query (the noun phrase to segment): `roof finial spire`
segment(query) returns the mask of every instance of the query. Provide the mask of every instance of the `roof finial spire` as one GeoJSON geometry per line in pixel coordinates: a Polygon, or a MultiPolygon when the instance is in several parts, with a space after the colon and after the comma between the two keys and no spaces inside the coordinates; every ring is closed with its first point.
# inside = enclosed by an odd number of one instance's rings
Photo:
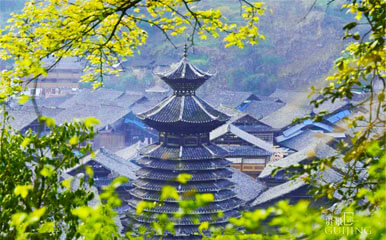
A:
{"type": "Polygon", "coordinates": [[[186,58],[187,56],[188,46],[187,48],[187,44],[185,41],[184,49],[184,53],[183,57],[186,58]]]}

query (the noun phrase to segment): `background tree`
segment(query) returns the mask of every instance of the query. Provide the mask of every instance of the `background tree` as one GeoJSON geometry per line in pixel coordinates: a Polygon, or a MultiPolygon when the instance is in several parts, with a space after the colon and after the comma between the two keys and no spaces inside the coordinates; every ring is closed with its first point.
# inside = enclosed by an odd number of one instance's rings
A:
{"type": "Polygon", "coordinates": [[[81,157],[75,154],[75,150],[84,156],[92,153],[91,144],[86,142],[94,137],[93,125],[98,122],[94,119],[87,119],[83,122],[66,123],[61,126],[55,126],[53,119],[43,117],[39,120],[43,122],[50,128],[51,132],[43,136],[30,130],[24,134],[14,132],[8,122],[9,117],[6,111],[1,125],[0,148],[0,235],[1,239],[58,239],[62,236],[72,239],[78,236],[77,229],[79,219],[72,212],[75,208],[86,205],[94,198],[94,193],[89,189],[93,182],[81,178],[76,181],[79,187],[74,187],[73,178],[69,178],[63,181],[63,174],[65,169],[71,168],[79,164],[81,157]]]}

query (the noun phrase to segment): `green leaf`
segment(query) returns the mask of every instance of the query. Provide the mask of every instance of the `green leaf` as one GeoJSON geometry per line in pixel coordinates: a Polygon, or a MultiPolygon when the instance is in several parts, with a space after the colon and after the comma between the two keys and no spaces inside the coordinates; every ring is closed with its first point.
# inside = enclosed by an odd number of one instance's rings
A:
{"type": "Polygon", "coordinates": [[[371,156],[375,156],[381,152],[382,151],[378,141],[375,141],[371,143],[366,149],[367,153],[371,155],[371,156]]]}
{"type": "Polygon", "coordinates": [[[21,144],[22,147],[25,148],[30,144],[31,140],[31,139],[27,137],[25,138],[24,138],[22,143],[21,144]]]}
{"type": "Polygon", "coordinates": [[[30,97],[26,95],[21,95],[18,101],[19,104],[22,105],[26,103],[29,99],[30,97]]]}
{"type": "Polygon", "coordinates": [[[176,178],[176,181],[181,182],[179,183],[185,184],[189,181],[187,180],[190,180],[192,176],[190,174],[184,173],[179,174],[176,178]]]}
{"type": "Polygon", "coordinates": [[[171,186],[164,186],[162,189],[161,193],[160,200],[163,201],[170,198],[173,199],[178,200],[179,198],[178,192],[177,192],[176,188],[175,188],[171,186]]]}
{"type": "Polygon", "coordinates": [[[52,118],[44,116],[41,116],[39,120],[45,122],[46,126],[50,128],[54,128],[55,126],[55,120],[52,118]]]}
{"type": "Polygon", "coordinates": [[[136,207],[136,212],[138,215],[142,213],[146,209],[150,209],[154,207],[155,207],[155,203],[144,201],[142,201],[138,203],[136,207]]]}
{"type": "Polygon", "coordinates": [[[128,182],[128,178],[126,177],[120,176],[116,178],[112,181],[111,186],[116,189],[117,188],[123,184],[124,183],[128,182]]]}
{"type": "Polygon", "coordinates": [[[79,218],[83,220],[87,219],[90,215],[90,214],[92,211],[92,209],[90,207],[86,206],[81,206],[83,207],[79,207],[75,209],[73,209],[71,210],[72,214],[79,217],[79,218]]]}
{"type": "Polygon", "coordinates": [[[29,215],[28,222],[30,224],[34,223],[39,221],[46,211],[46,207],[43,207],[39,209],[36,209],[29,215]]]}
{"type": "Polygon", "coordinates": [[[66,188],[68,191],[70,189],[72,181],[73,181],[73,178],[69,178],[64,180],[63,180],[61,184],[62,184],[62,186],[66,188]]]}
{"type": "Polygon", "coordinates": [[[342,28],[345,30],[350,30],[357,26],[358,23],[356,22],[350,22],[352,23],[347,24],[342,28]]]}
{"type": "Polygon", "coordinates": [[[92,178],[94,176],[94,172],[92,168],[93,167],[91,167],[87,165],[86,168],[86,174],[92,178]]]}
{"type": "Polygon", "coordinates": [[[79,140],[77,136],[74,136],[70,138],[69,143],[69,144],[73,146],[77,144],[78,144],[79,140]]]}
{"type": "Polygon", "coordinates": [[[86,118],[84,123],[87,128],[100,124],[100,121],[94,117],[89,117],[87,118],[86,118]]]}
{"type": "Polygon", "coordinates": [[[28,193],[28,191],[33,189],[33,186],[31,185],[19,185],[15,187],[14,193],[17,195],[21,195],[21,197],[25,199],[27,197],[28,193]]]}
{"type": "Polygon", "coordinates": [[[199,225],[199,227],[198,228],[201,233],[202,234],[203,234],[203,230],[205,230],[209,228],[209,222],[207,221],[203,222],[199,225]]]}
{"type": "Polygon", "coordinates": [[[17,226],[23,223],[25,219],[26,219],[28,215],[25,213],[15,213],[17,214],[13,214],[11,220],[11,225],[16,226],[17,226]]]}
{"type": "Polygon", "coordinates": [[[381,102],[383,102],[385,100],[385,96],[384,92],[380,92],[382,93],[379,93],[378,97],[378,101],[381,102]]]}
{"type": "Polygon", "coordinates": [[[55,120],[52,118],[48,118],[47,117],[46,122],[47,127],[52,128],[56,127],[55,126],[55,120]]]}
{"type": "Polygon", "coordinates": [[[47,222],[43,224],[42,224],[39,229],[39,233],[50,233],[54,231],[54,222],[47,222]]]}
{"type": "Polygon", "coordinates": [[[45,177],[49,177],[53,175],[54,174],[54,170],[52,166],[48,165],[47,166],[46,164],[40,172],[41,175],[45,177]]]}

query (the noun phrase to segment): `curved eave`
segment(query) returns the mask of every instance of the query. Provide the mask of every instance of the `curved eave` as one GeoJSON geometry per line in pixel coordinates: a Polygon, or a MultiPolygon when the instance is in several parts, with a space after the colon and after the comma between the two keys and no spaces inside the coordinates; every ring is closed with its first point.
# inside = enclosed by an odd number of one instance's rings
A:
{"type": "MultiPolygon", "coordinates": [[[[188,225],[200,225],[200,223],[205,221],[210,221],[211,223],[212,224],[227,223],[229,218],[232,217],[238,217],[242,214],[235,210],[231,210],[231,211],[224,212],[223,217],[217,217],[212,215],[214,214],[203,214],[196,217],[188,216],[187,216],[180,218],[174,218],[172,214],[169,214],[169,218],[173,223],[175,226],[188,225]],[[199,222],[199,223],[196,223],[198,222],[193,220],[198,218],[199,222]]],[[[155,221],[157,221],[159,215],[157,214],[149,214],[145,216],[140,216],[136,215],[136,213],[135,209],[131,208],[130,209],[127,213],[131,215],[137,220],[135,221],[146,223],[151,223],[155,221]]]]}
{"type": "Polygon", "coordinates": [[[148,119],[143,120],[143,122],[147,124],[149,126],[160,131],[164,132],[185,133],[198,133],[209,132],[224,124],[226,122],[216,120],[205,122],[188,122],[184,121],[168,122],[163,122],[155,121],[148,119]]]}
{"type": "Polygon", "coordinates": [[[185,171],[206,170],[210,170],[223,169],[230,166],[231,162],[227,160],[223,159],[216,159],[199,162],[197,161],[187,161],[165,160],[160,160],[154,159],[142,158],[135,161],[139,166],[155,169],[167,170],[178,171],[185,171]]]}
{"type": "Polygon", "coordinates": [[[157,129],[158,125],[161,127],[164,125],[168,125],[172,124],[174,128],[176,125],[180,125],[185,127],[185,125],[202,124],[211,124],[209,123],[221,124],[225,123],[230,117],[217,110],[201,99],[193,95],[189,96],[182,96],[172,95],[151,109],[142,113],[138,114],[138,118],[139,118],[146,123],[153,125],[153,127],[157,129]]]}
{"type": "Polygon", "coordinates": [[[174,148],[161,145],[157,144],[153,144],[146,147],[141,150],[140,154],[145,157],[156,158],[166,160],[197,160],[210,159],[223,158],[227,156],[228,152],[222,148],[216,145],[210,144],[209,145],[203,144],[199,146],[195,147],[189,147],[183,146],[178,148],[174,148]]]}
{"type": "Polygon", "coordinates": [[[180,61],[177,65],[177,66],[170,70],[162,73],[163,72],[156,73],[154,73],[162,79],[171,80],[176,80],[180,79],[185,81],[186,80],[198,80],[202,79],[205,80],[215,75],[214,73],[211,73],[203,71],[198,68],[191,63],[190,62],[186,57],[185,57],[180,60],[180,61]]]}
{"type": "MultiPolygon", "coordinates": [[[[192,172],[188,172],[184,171],[184,173],[191,175],[189,182],[190,182],[213,181],[231,178],[232,174],[231,170],[225,169],[217,169],[219,170],[192,172]]],[[[180,173],[178,172],[172,172],[163,170],[147,168],[140,168],[136,173],[136,175],[140,178],[144,178],[154,180],[166,181],[177,182],[177,178],[180,173]]]]}
{"type": "MultiPolygon", "coordinates": [[[[142,200],[151,201],[161,202],[160,198],[162,194],[158,191],[146,190],[135,188],[128,191],[131,196],[142,200]]],[[[223,201],[237,197],[237,194],[235,193],[231,190],[221,190],[221,191],[213,193],[214,198],[214,202],[218,202],[223,201]]],[[[182,201],[183,200],[194,200],[196,196],[188,194],[187,194],[183,194],[180,196],[182,201]]],[[[180,200],[173,199],[171,198],[167,198],[169,199],[164,199],[163,202],[174,203],[178,203],[180,200]]]]}
{"type": "MultiPolygon", "coordinates": [[[[213,202],[206,205],[202,207],[192,210],[189,214],[210,214],[222,212],[226,211],[230,211],[239,207],[241,203],[235,198],[233,199],[232,199],[220,202],[213,202]]],[[[159,205],[152,208],[146,208],[145,207],[144,212],[156,213],[168,213],[170,214],[175,213],[179,211],[180,207],[178,203],[166,203],[168,204],[159,205]]],[[[132,199],[128,201],[128,205],[132,207],[132,208],[136,208],[137,206],[142,200],[138,199],[132,199]]]]}
{"type": "Polygon", "coordinates": [[[184,185],[186,184],[173,184],[175,183],[168,184],[158,181],[141,179],[137,179],[132,182],[134,186],[140,189],[154,191],[162,191],[162,189],[165,185],[169,185],[176,188],[177,192],[182,193],[186,192],[190,192],[194,190],[198,192],[218,192],[224,190],[231,190],[235,185],[234,183],[228,180],[221,180],[216,182],[206,183],[202,182],[200,183],[190,184],[184,185]]]}

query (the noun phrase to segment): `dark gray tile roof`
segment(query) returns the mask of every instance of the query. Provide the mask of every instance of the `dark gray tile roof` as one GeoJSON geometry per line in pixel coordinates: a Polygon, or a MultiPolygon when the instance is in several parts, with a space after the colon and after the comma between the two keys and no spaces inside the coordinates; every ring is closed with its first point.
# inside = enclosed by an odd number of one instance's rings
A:
{"type": "MultiPolygon", "coordinates": [[[[40,113],[44,116],[50,117],[54,117],[55,116],[64,110],[63,108],[53,107],[40,106],[39,109],[40,113]]],[[[34,112],[34,108],[30,106],[21,106],[20,109],[21,111],[30,112],[34,112]]]]}
{"type": "Polygon", "coordinates": [[[233,122],[249,114],[247,113],[239,110],[235,107],[229,106],[227,105],[221,104],[217,107],[217,111],[218,110],[231,117],[229,121],[229,122],[233,122]]]}
{"type": "MultiPolygon", "coordinates": [[[[176,187],[177,192],[188,192],[192,190],[196,190],[198,192],[212,192],[231,189],[234,185],[232,182],[228,180],[223,179],[215,182],[200,182],[196,183],[184,184],[178,182],[174,182],[168,183],[170,185],[176,187]]],[[[164,183],[159,181],[151,180],[138,179],[133,182],[133,185],[141,189],[148,190],[157,191],[161,191],[164,186],[164,183]]]]}
{"type": "MultiPolygon", "coordinates": [[[[37,105],[41,107],[41,106],[53,108],[51,107],[58,107],[64,102],[74,96],[72,95],[67,95],[65,96],[58,97],[42,98],[36,98],[37,105]]],[[[24,106],[33,106],[31,99],[24,104],[24,106]]]]}
{"type": "Polygon", "coordinates": [[[166,78],[172,80],[176,80],[187,79],[191,80],[195,79],[208,78],[212,76],[212,74],[202,71],[192,64],[191,65],[190,61],[185,57],[180,60],[180,61],[174,68],[167,72],[163,73],[156,74],[162,78],[166,78]]]}
{"type": "Polygon", "coordinates": [[[249,132],[258,132],[273,131],[273,128],[264,124],[258,124],[256,125],[235,125],[239,128],[244,131],[249,132]]]}
{"type": "Polygon", "coordinates": [[[203,145],[200,147],[189,147],[183,146],[176,148],[171,148],[156,144],[152,144],[144,148],[140,151],[142,155],[154,158],[158,158],[168,160],[180,159],[181,160],[193,160],[197,159],[198,160],[216,158],[223,157],[227,155],[227,151],[216,145],[211,144],[207,145],[203,145]]]}
{"type": "Polygon", "coordinates": [[[287,147],[289,148],[296,151],[300,151],[305,148],[306,148],[309,143],[313,141],[314,141],[315,138],[321,137],[322,133],[315,132],[310,130],[306,130],[304,131],[303,131],[299,134],[287,140],[283,141],[278,144],[281,146],[287,147]]]}
{"type": "Polygon", "coordinates": [[[261,121],[266,124],[278,129],[283,128],[291,124],[295,118],[301,118],[308,115],[312,113],[312,108],[309,104],[310,100],[311,100],[308,96],[308,92],[306,91],[284,90],[282,89],[278,89],[269,97],[282,99],[285,105],[276,111],[264,117],[261,121]]]}
{"type": "Polygon", "coordinates": [[[197,94],[200,96],[206,101],[212,105],[216,107],[220,105],[220,104],[233,107],[236,107],[243,103],[244,99],[245,100],[253,94],[250,92],[230,91],[232,90],[220,89],[222,90],[215,93],[209,93],[205,94],[201,93],[197,94]]]}
{"type": "Polygon", "coordinates": [[[299,95],[305,95],[307,96],[310,92],[310,90],[306,89],[297,90],[293,89],[286,89],[276,88],[274,92],[268,96],[273,99],[279,99],[283,101],[285,103],[289,103],[294,101],[297,100],[299,95]]]}
{"type": "MultiPolygon", "coordinates": [[[[78,165],[73,168],[67,170],[66,172],[68,173],[86,164],[91,161],[95,161],[103,166],[107,169],[116,174],[114,175],[115,177],[119,176],[123,176],[127,177],[132,180],[137,178],[135,173],[140,167],[134,163],[133,163],[132,159],[124,159],[104,148],[95,151],[95,159],[90,155],[86,156],[78,165]]],[[[106,183],[107,186],[110,183],[106,183]]]]}
{"type": "MultiPolygon", "coordinates": [[[[152,201],[159,201],[161,193],[159,192],[150,192],[145,190],[139,189],[132,189],[129,193],[138,198],[139,198],[152,201]]],[[[235,197],[236,195],[233,191],[229,190],[220,190],[222,191],[215,192],[213,193],[214,197],[214,201],[221,201],[229,199],[235,197]]],[[[180,195],[181,199],[186,200],[194,199],[194,195],[180,195]]],[[[169,202],[176,202],[179,200],[172,199],[168,199],[169,202]]]]}
{"type": "Polygon", "coordinates": [[[131,159],[138,156],[139,154],[140,149],[146,145],[140,141],[137,142],[131,145],[119,150],[115,152],[116,155],[124,159],[131,159]]]}
{"type": "Polygon", "coordinates": [[[157,99],[149,99],[147,96],[146,99],[141,100],[140,102],[136,103],[131,107],[130,106],[131,111],[135,114],[140,114],[149,110],[155,106],[155,105],[159,103],[159,100],[157,99]]]}
{"type": "Polygon", "coordinates": [[[292,90],[276,89],[275,92],[270,95],[270,97],[282,99],[286,104],[285,106],[281,108],[269,115],[263,118],[261,121],[275,128],[283,128],[291,124],[295,118],[301,118],[311,114],[312,112],[319,113],[325,110],[331,113],[341,109],[349,106],[350,101],[346,99],[342,100],[337,100],[333,103],[329,101],[322,104],[317,108],[310,105],[310,101],[319,97],[313,95],[310,99],[308,96],[310,92],[306,90],[292,90]]]}
{"type": "Polygon", "coordinates": [[[350,106],[350,102],[346,99],[337,99],[332,103],[331,101],[327,101],[318,106],[318,108],[313,107],[313,112],[318,114],[319,113],[323,111],[327,111],[328,113],[332,113],[340,109],[347,108],[350,106]]]}
{"type": "Polygon", "coordinates": [[[156,84],[158,85],[155,85],[145,90],[145,92],[152,93],[166,93],[170,91],[170,88],[161,87],[163,86],[156,84]]]}
{"type": "MultiPolygon", "coordinates": [[[[174,179],[176,179],[179,174],[179,172],[173,172],[157,169],[143,168],[136,172],[138,177],[143,178],[155,180],[166,181],[174,181],[174,179]]],[[[226,178],[229,178],[231,175],[233,173],[226,169],[219,169],[208,172],[203,172],[201,171],[188,173],[192,176],[189,180],[190,182],[195,181],[203,181],[218,180],[226,178]]]]}
{"type": "Polygon", "coordinates": [[[235,185],[235,187],[233,190],[237,195],[238,198],[241,199],[246,202],[250,201],[254,199],[260,194],[264,191],[265,191],[267,187],[257,179],[255,179],[240,171],[236,169],[232,168],[229,169],[233,172],[231,180],[235,185]]]}
{"type": "Polygon", "coordinates": [[[259,120],[266,124],[271,126],[274,128],[280,129],[292,124],[293,120],[297,118],[301,118],[310,115],[312,110],[311,106],[298,104],[298,102],[294,102],[290,103],[287,103],[286,105],[274,112],[259,120]]]}
{"type": "Polygon", "coordinates": [[[141,158],[135,161],[140,165],[144,167],[156,169],[169,170],[187,171],[204,170],[212,170],[224,168],[230,166],[230,161],[223,159],[208,159],[205,161],[188,161],[168,160],[164,160],[148,158],[141,158]]]}
{"type": "Polygon", "coordinates": [[[189,61],[185,56],[176,66],[169,71],[161,73],[155,73],[163,80],[172,88],[176,90],[182,90],[186,89],[195,90],[203,84],[206,80],[210,78],[213,74],[202,71],[192,64],[189,61]]]}
{"type": "MultiPolygon", "coordinates": [[[[8,113],[10,117],[11,117],[9,122],[10,126],[17,131],[19,131],[26,127],[37,119],[37,115],[33,107],[31,106],[18,105],[18,106],[11,108],[7,108],[8,113]]],[[[64,110],[65,109],[57,108],[46,107],[42,106],[44,107],[39,107],[39,109],[40,113],[44,116],[50,117],[54,117],[55,116],[64,110]]],[[[3,115],[0,115],[0,121],[4,120],[3,119],[3,115]]]]}
{"type": "Polygon", "coordinates": [[[227,157],[247,157],[266,156],[270,156],[272,153],[269,152],[260,148],[253,146],[244,145],[240,146],[228,145],[222,145],[221,147],[228,151],[227,157]]]}
{"type": "MultiPolygon", "coordinates": [[[[37,119],[37,116],[35,112],[33,111],[29,111],[17,109],[7,109],[8,113],[11,118],[9,120],[9,125],[14,129],[17,131],[19,131],[26,127],[35,120],[37,119]]],[[[3,114],[0,114],[0,121],[3,122],[3,114]]]]}
{"type": "MultiPolygon", "coordinates": [[[[201,214],[194,219],[193,220],[191,216],[187,216],[176,218],[170,215],[168,219],[178,226],[178,225],[186,227],[191,227],[189,226],[195,225],[195,219],[199,220],[199,222],[209,221],[213,225],[224,224],[228,222],[227,219],[231,217],[239,217],[240,213],[236,210],[231,210],[223,213],[222,217],[218,217],[214,219],[212,214],[201,214]]],[[[151,214],[150,212],[150,214],[146,214],[146,216],[138,216],[137,220],[141,223],[146,224],[150,224],[159,219],[156,213],[151,214]]],[[[173,236],[174,238],[169,237],[163,238],[161,239],[169,240],[180,239],[175,236],[173,236]]],[[[136,211],[134,209],[130,210],[130,214],[136,215],[136,211]]],[[[194,240],[193,236],[187,238],[194,240]]],[[[195,235],[194,237],[196,237],[199,235],[195,235]]],[[[186,238],[181,238],[184,239],[188,239],[186,238]]]]}
{"type": "Polygon", "coordinates": [[[268,152],[273,152],[273,145],[247,132],[232,124],[225,124],[221,126],[210,132],[210,139],[213,140],[227,133],[231,133],[245,141],[268,152]]]}
{"type": "Polygon", "coordinates": [[[242,130],[247,132],[252,131],[268,131],[273,130],[271,126],[268,125],[261,122],[246,112],[241,111],[233,107],[228,106],[224,105],[221,104],[217,109],[222,112],[231,117],[228,123],[232,123],[242,130]],[[249,120],[253,119],[253,123],[244,124],[243,125],[244,119],[248,118],[249,122],[252,122],[249,120]]]}
{"type": "MultiPolygon", "coordinates": [[[[251,203],[251,207],[256,207],[262,204],[270,202],[282,197],[300,188],[308,186],[300,177],[296,179],[287,181],[279,185],[272,187],[268,189],[260,195],[251,203]]],[[[325,184],[333,184],[341,180],[343,176],[331,168],[328,168],[323,171],[316,174],[315,179],[317,182],[325,184]]],[[[336,197],[340,197],[337,194],[336,197]]]]}
{"type": "MultiPolygon", "coordinates": [[[[240,203],[238,200],[234,199],[230,199],[220,202],[215,202],[209,203],[206,205],[202,207],[190,211],[191,214],[213,214],[217,213],[220,209],[220,211],[227,211],[238,208],[240,203]]],[[[166,205],[159,205],[155,207],[151,208],[148,208],[144,210],[145,212],[156,213],[175,213],[179,211],[180,207],[179,207],[178,203],[169,203],[166,205]]],[[[132,199],[127,202],[131,206],[135,209],[138,204],[141,200],[137,199],[132,199]]]]}
{"type": "Polygon", "coordinates": [[[97,126],[97,128],[101,128],[110,124],[114,123],[129,113],[130,113],[130,109],[112,105],[99,105],[95,106],[83,104],[75,104],[69,107],[62,111],[54,117],[56,124],[62,124],[65,122],[69,122],[76,118],[82,118],[93,117],[97,118],[100,122],[97,126]]]}
{"type": "Polygon", "coordinates": [[[142,119],[147,119],[158,122],[167,122],[174,123],[179,122],[198,123],[209,122],[215,120],[223,121],[229,118],[220,112],[219,112],[199,99],[194,96],[180,96],[172,95],[156,106],[152,109],[138,116],[142,119]]]}
{"type": "Polygon", "coordinates": [[[105,88],[100,88],[94,91],[90,89],[83,89],[79,91],[79,93],[74,96],[61,104],[60,107],[65,108],[70,108],[78,104],[86,105],[97,106],[101,104],[105,104],[115,100],[124,94],[123,92],[109,89],[105,88]]]}
{"type": "Polygon", "coordinates": [[[251,101],[243,111],[244,111],[250,114],[256,118],[259,119],[263,118],[275,112],[284,106],[285,106],[285,103],[278,102],[274,101],[251,101]]]}
{"type": "Polygon", "coordinates": [[[251,207],[255,207],[267,202],[272,201],[280,197],[282,197],[289,193],[294,191],[302,187],[306,186],[306,185],[301,179],[297,179],[295,180],[291,180],[279,185],[270,188],[265,191],[261,194],[251,203],[251,207]]]}
{"type": "Polygon", "coordinates": [[[300,163],[305,160],[313,157],[324,158],[329,157],[335,154],[335,150],[326,144],[329,140],[329,138],[320,138],[316,139],[311,139],[307,145],[303,149],[277,161],[268,163],[267,165],[260,174],[258,178],[263,178],[270,177],[273,170],[279,167],[282,168],[286,168],[292,165],[300,163]]]}
{"type": "Polygon", "coordinates": [[[134,92],[125,92],[125,93],[121,95],[117,98],[111,101],[113,102],[117,105],[121,107],[130,107],[132,106],[139,101],[144,98],[143,94],[142,93],[134,92]]]}

